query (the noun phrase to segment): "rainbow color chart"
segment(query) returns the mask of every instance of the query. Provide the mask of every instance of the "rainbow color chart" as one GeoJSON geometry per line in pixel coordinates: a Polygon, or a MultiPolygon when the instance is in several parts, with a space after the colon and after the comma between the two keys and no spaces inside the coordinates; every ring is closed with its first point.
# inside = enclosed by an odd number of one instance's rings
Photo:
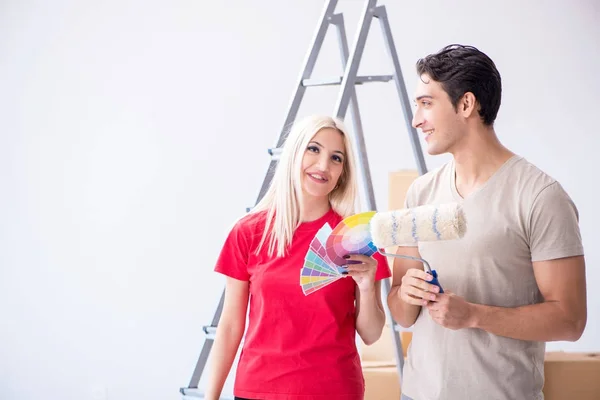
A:
{"type": "Polygon", "coordinates": [[[345,218],[333,229],[327,223],[318,231],[311,243],[305,258],[305,262],[300,272],[300,285],[305,295],[310,294],[344,277],[345,266],[349,262],[342,257],[348,254],[361,254],[369,256],[375,253],[377,249],[372,243],[369,226],[370,221],[375,212],[371,211],[358,214],[345,218]]]}
{"type": "Polygon", "coordinates": [[[348,254],[361,254],[369,256],[378,251],[372,242],[370,231],[370,221],[376,212],[374,211],[369,211],[350,216],[341,221],[334,229],[327,239],[327,254],[331,260],[336,265],[344,265],[348,263],[343,257],[348,254]]]}

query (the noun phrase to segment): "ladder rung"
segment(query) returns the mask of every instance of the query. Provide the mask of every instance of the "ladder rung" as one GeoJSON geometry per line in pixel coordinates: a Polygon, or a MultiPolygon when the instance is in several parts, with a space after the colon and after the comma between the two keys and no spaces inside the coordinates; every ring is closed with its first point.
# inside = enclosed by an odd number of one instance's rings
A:
{"type": "Polygon", "coordinates": [[[273,160],[278,160],[280,157],[282,152],[282,148],[270,148],[272,149],[268,149],[269,154],[271,155],[273,160]]]}
{"type": "Polygon", "coordinates": [[[207,339],[214,339],[216,334],[217,327],[215,326],[204,326],[203,329],[207,337],[207,339]]]}
{"type": "Polygon", "coordinates": [[[204,398],[204,394],[197,388],[180,388],[180,393],[187,397],[191,397],[204,398]]]}
{"type": "MultiPolygon", "coordinates": [[[[200,389],[196,388],[180,388],[180,393],[187,397],[192,397],[201,399],[205,399],[205,395],[200,389]]],[[[223,395],[218,399],[221,400],[233,400],[233,398],[231,397],[223,396],[223,395]]]]}
{"type": "MultiPolygon", "coordinates": [[[[310,78],[302,80],[302,85],[306,87],[311,86],[319,86],[334,85],[338,85],[342,83],[343,77],[341,76],[332,78],[314,79],[310,78]]],[[[360,84],[372,82],[387,82],[393,79],[393,75],[371,75],[367,76],[357,76],[354,84],[360,84]]]]}

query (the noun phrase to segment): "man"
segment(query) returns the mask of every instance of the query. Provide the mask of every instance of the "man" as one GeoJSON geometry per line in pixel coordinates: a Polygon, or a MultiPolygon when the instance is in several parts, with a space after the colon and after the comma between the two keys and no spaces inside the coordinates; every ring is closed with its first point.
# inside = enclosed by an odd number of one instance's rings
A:
{"type": "Polygon", "coordinates": [[[425,258],[439,274],[439,281],[445,293],[439,293],[419,262],[397,258],[394,263],[393,286],[388,297],[388,304],[394,318],[403,327],[414,326],[403,379],[403,399],[426,400],[526,400],[543,399],[545,341],[577,341],[582,334],[587,319],[585,265],[576,207],[558,182],[520,156],[513,153],[499,142],[493,126],[501,101],[501,79],[494,63],[488,56],[471,46],[452,45],[417,62],[418,81],[413,125],[424,133],[429,155],[449,153],[454,157],[447,164],[416,179],[407,192],[406,207],[453,202],[460,202],[467,221],[466,235],[459,240],[421,243],[416,247],[400,247],[397,253],[425,258]]]}

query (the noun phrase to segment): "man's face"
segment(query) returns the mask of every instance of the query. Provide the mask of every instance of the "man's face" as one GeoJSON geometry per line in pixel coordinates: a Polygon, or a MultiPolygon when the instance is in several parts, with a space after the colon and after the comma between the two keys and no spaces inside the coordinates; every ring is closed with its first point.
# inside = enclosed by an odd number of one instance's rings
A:
{"type": "Polygon", "coordinates": [[[453,148],[463,135],[464,129],[464,123],[454,108],[448,95],[444,90],[439,82],[432,80],[427,74],[423,74],[418,81],[415,96],[416,107],[412,123],[413,127],[421,130],[425,136],[425,140],[427,143],[427,150],[429,154],[436,155],[451,152],[453,148]]]}

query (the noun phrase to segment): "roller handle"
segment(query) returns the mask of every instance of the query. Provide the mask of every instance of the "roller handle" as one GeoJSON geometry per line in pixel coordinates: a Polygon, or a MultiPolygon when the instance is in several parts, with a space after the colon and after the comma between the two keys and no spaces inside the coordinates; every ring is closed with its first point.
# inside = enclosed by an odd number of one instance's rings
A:
{"type": "Polygon", "coordinates": [[[385,256],[401,258],[409,259],[419,261],[423,263],[425,268],[425,272],[431,274],[433,278],[429,283],[438,286],[440,290],[439,293],[444,293],[443,289],[440,284],[438,280],[438,275],[436,271],[431,269],[430,265],[426,260],[422,258],[405,255],[396,254],[390,253],[385,252],[380,249],[379,248],[378,252],[385,256]]]}
{"type": "Polygon", "coordinates": [[[428,282],[431,284],[439,287],[439,293],[444,293],[444,291],[440,284],[438,280],[438,275],[436,271],[437,270],[431,270],[428,272],[432,275],[433,279],[430,281],[428,282]]]}

